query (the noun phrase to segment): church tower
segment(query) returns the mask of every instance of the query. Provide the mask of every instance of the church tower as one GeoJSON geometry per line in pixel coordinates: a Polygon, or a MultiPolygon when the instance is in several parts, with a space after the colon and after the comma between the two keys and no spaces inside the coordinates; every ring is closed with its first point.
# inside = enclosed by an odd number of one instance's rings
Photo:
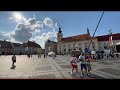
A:
{"type": "Polygon", "coordinates": [[[57,42],[60,42],[63,37],[63,35],[60,27],[59,30],[57,34],[57,42]]]}

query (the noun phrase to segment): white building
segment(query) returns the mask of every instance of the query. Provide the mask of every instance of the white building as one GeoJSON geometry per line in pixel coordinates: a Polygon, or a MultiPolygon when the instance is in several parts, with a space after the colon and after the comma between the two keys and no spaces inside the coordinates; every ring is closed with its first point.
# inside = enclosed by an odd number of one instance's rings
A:
{"type": "Polygon", "coordinates": [[[90,49],[91,50],[96,50],[97,52],[98,48],[97,38],[93,38],[91,45],[90,44],[91,39],[92,37],[90,35],[89,30],[87,30],[87,34],[83,34],[69,37],[63,38],[63,34],[61,30],[61,28],[59,28],[59,30],[57,34],[57,43],[58,41],[57,49],[57,53],[60,54],[69,54],[74,50],[80,50],[84,52],[87,52],[88,51],[89,44],[90,46],[89,50],[90,49]]]}
{"type": "Polygon", "coordinates": [[[120,33],[116,33],[118,34],[114,34],[108,35],[99,36],[95,37],[98,39],[98,50],[100,51],[104,51],[104,47],[110,48],[110,44],[109,37],[112,36],[113,45],[115,52],[116,50],[115,44],[119,42],[120,42],[120,33]]]}

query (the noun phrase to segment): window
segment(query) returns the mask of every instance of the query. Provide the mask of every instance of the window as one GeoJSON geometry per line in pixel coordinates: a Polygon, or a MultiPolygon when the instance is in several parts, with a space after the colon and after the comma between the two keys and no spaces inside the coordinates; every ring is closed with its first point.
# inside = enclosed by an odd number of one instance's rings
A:
{"type": "Polygon", "coordinates": [[[87,45],[87,43],[84,44],[87,45]]]}
{"type": "Polygon", "coordinates": [[[64,46],[65,48],[65,45],[64,46]]]}
{"type": "Polygon", "coordinates": [[[63,50],[66,51],[66,49],[63,50]]]}
{"type": "Polygon", "coordinates": [[[94,45],[93,48],[95,48],[94,45]]]}
{"type": "Polygon", "coordinates": [[[94,42],[91,43],[94,44],[94,42]]]}
{"type": "Polygon", "coordinates": [[[70,52],[70,48],[68,51],[70,52]]]}
{"type": "Polygon", "coordinates": [[[79,42],[79,47],[81,45],[79,42]]]}
{"type": "Polygon", "coordinates": [[[81,48],[78,49],[81,50],[81,48]]]}
{"type": "Polygon", "coordinates": [[[61,45],[58,46],[61,47],[61,45]]]}
{"type": "Polygon", "coordinates": [[[58,35],[58,39],[60,36],[61,35],[58,35]]]}
{"type": "Polygon", "coordinates": [[[101,45],[101,43],[98,44],[101,45]]]}

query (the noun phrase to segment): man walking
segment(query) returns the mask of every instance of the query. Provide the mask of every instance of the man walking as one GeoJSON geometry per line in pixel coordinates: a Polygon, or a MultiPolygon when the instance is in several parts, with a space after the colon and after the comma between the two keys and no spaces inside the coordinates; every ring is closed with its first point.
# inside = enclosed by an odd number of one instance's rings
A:
{"type": "Polygon", "coordinates": [[[13,61],[12,66],[16,66],[13,64],[16,62],[16,58],[15,53],[12,57],[12,63],[13,61]]]}
{"type": "Polygon", "coordinates": [[[83,52],[79,57],[79,59],[81,62],[80,61],[81,71],[84,76],[83,69],[84,67],[85,70],[87,75],[86,61],[85,54],[83,52]]]}

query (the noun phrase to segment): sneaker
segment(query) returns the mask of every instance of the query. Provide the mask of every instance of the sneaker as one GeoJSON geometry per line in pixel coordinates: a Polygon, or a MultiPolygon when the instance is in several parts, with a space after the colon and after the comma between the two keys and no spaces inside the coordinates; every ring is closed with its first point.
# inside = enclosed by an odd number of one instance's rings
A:
{"type": "Polygon", "coordinates": [[[73,72],[70,73],[73,74],[73,72]]]}
{"type": "Polygon", "coordinates": [[[90,71],[88,74],[90,75],[90,71]]]}
{"type": "Polygon", "coordinates": [[[84,73],[80,73],[83,75],[84,75],[84,73]]]}

